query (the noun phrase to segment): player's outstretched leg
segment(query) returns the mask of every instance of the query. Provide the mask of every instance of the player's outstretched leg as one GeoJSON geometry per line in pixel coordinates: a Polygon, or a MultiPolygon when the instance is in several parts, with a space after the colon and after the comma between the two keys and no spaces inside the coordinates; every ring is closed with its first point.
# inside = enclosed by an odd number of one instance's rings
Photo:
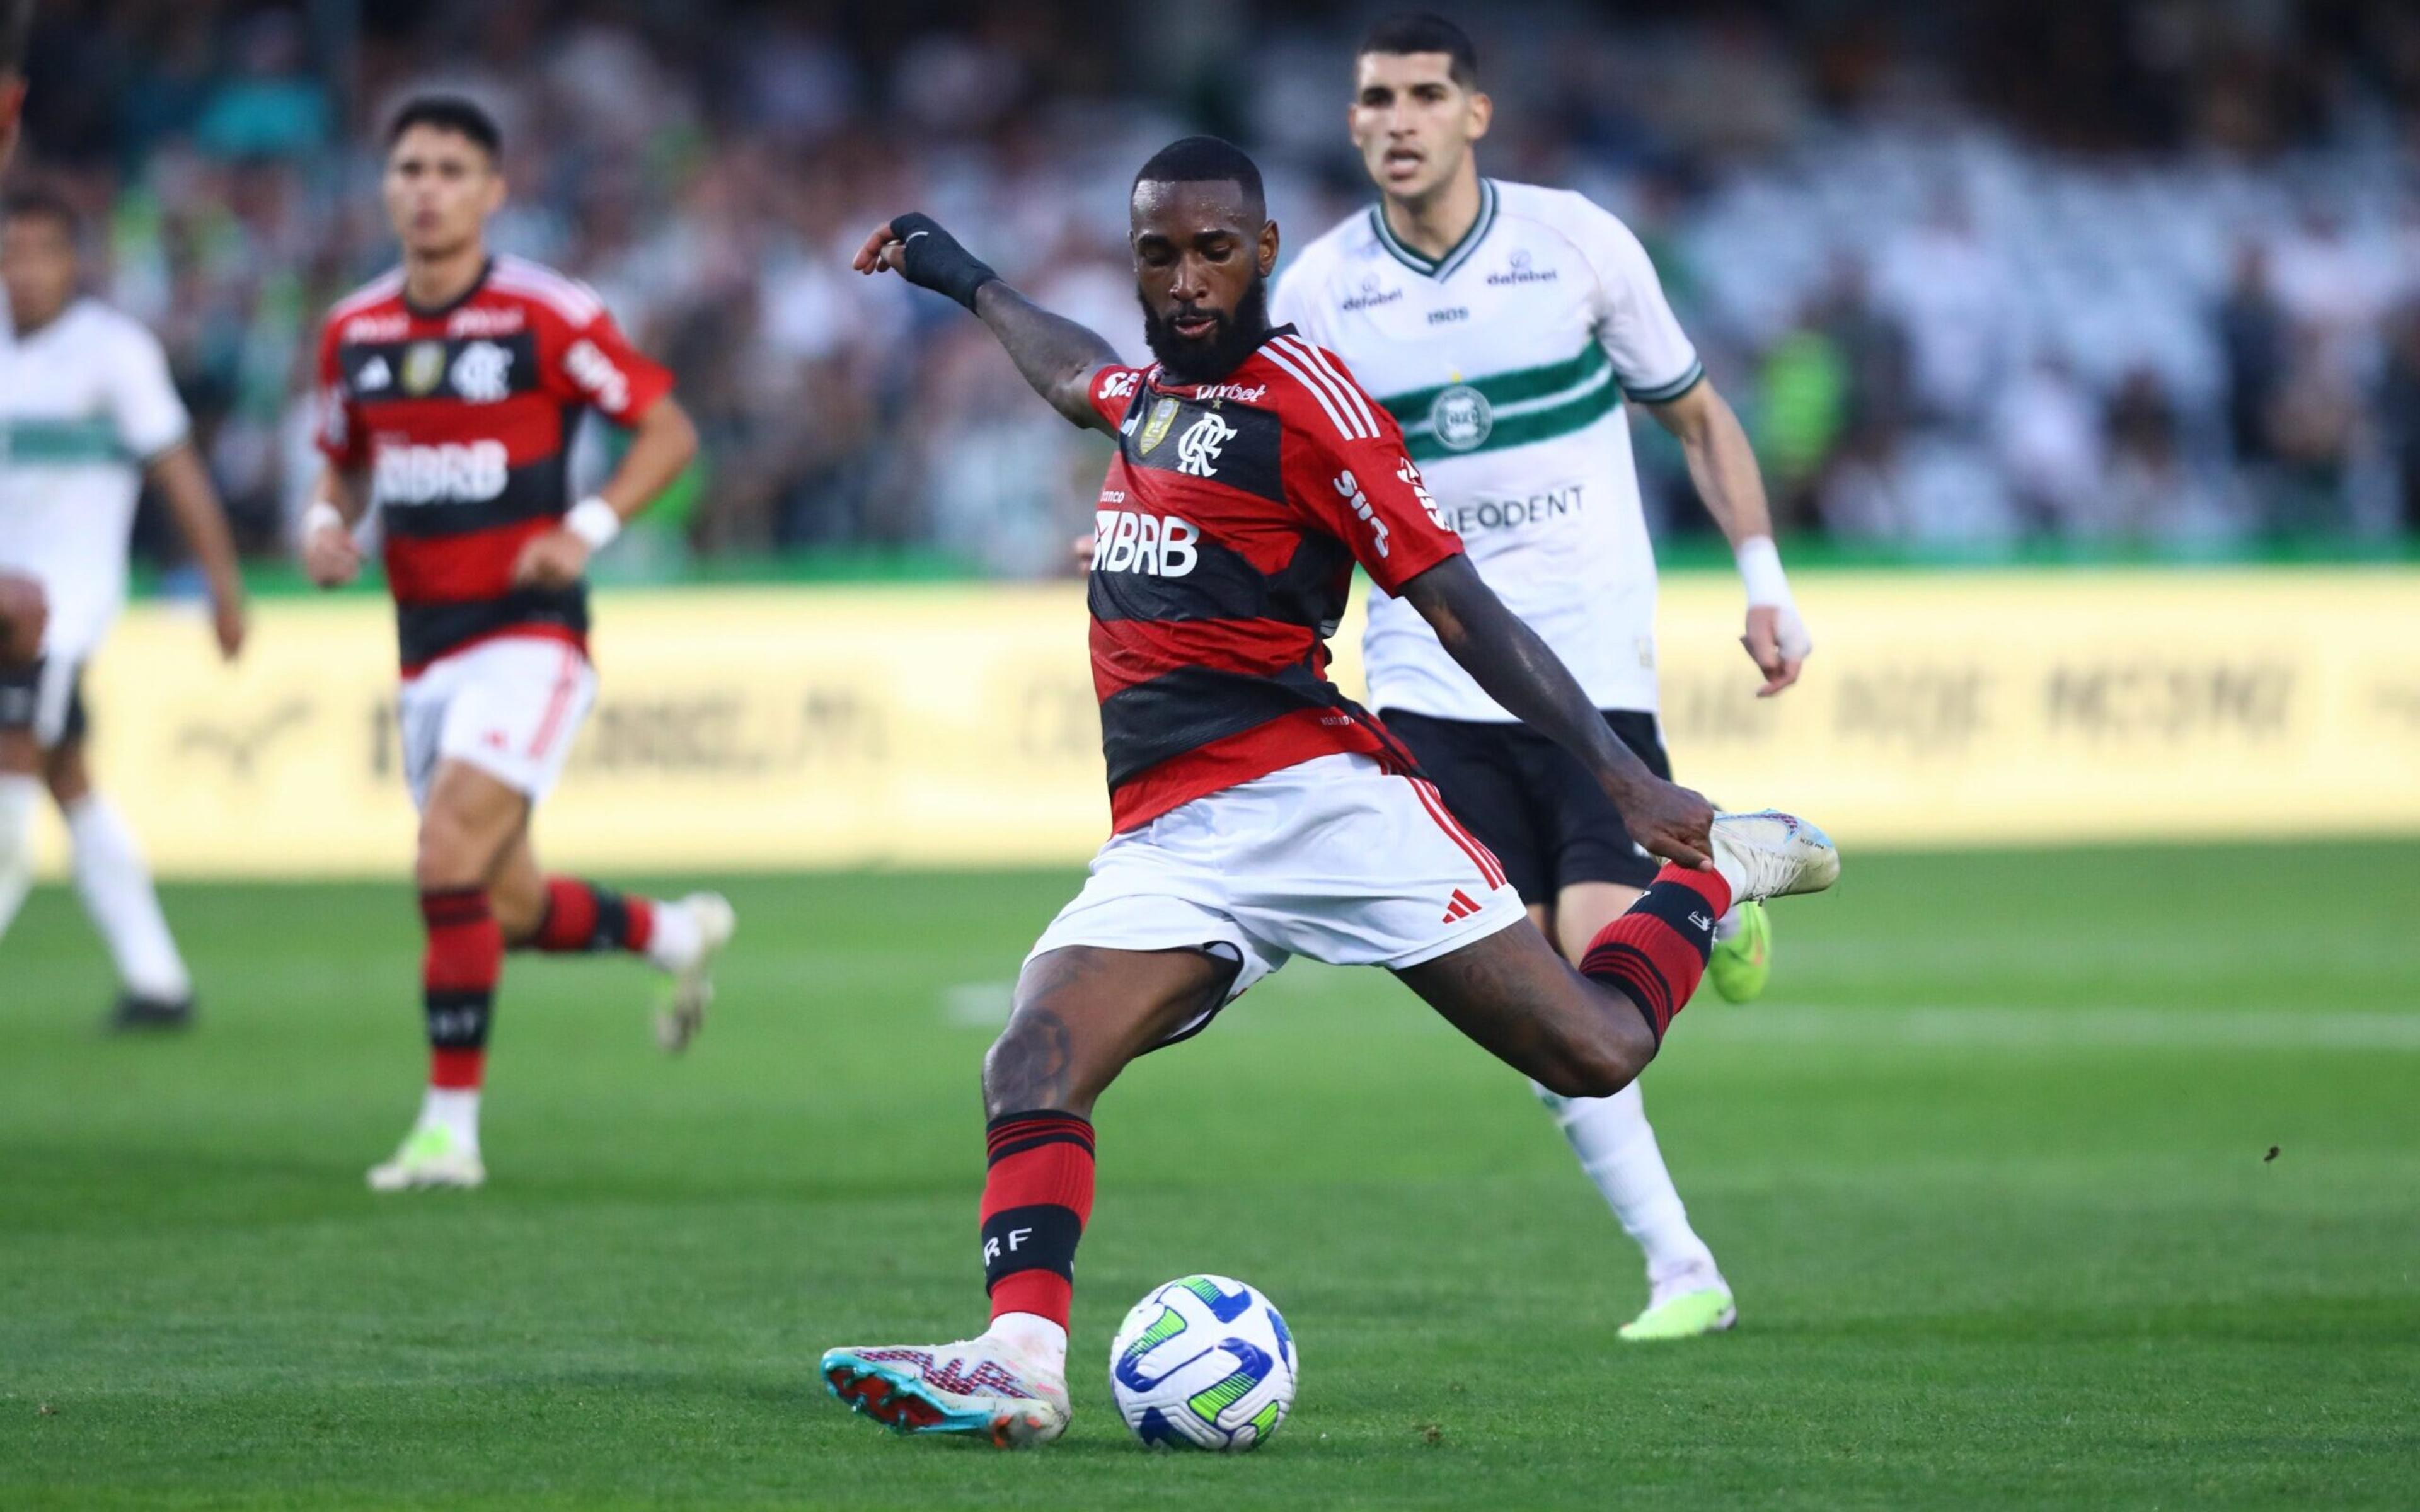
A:
{"type": "Polygon", "coordinates": [[[1607,1099],[1630,1084],[1660,1047],[1663,1036],[1703,976],[1716,919],[1739,898],[1761,899],[1825,888],[1838,876],[1838,856],[1820,830],[1792,816],[1770,812],[1717,816],[1713,826],[1714,871],[1667,866],[1631,909],[1598,933],[1575,973],[1534,928],[1504,930],[1397,974],[1457,1028],[1559,1097],[1607,1099]]]}
{"type": "MultiPolygon", "coordinates": [[[[539,882],[541,903],[535,920],[507,919],[511,949],[573,954],[623,952],[640,956],[673,977],[673,991],[655,1021],[659,1043],[669,1054],[684,1050],[699,1031],[713,995],[712,964],[736,932],[736,913],[720,893],[697,892],[672,902],[630,895],[582,879],[550,875],[539,882]]],[[[500,909],[516,888],[500,877],[497,892],[500,909]]]]}
{"type": "Polygon", "coordinates": [[[1075,1251],[1090,1214],[1094,1189],[1093,1103],[1126,1063],[1222,1000],[1236,967],[1194,950],[1133,951],[1078,947],[1038,955],[1024,971],[1011,1022],[985,1059],[987,1166],[980,1230],[992,1323],[975,1338],[944,1344],[842,1347],[826,1351],[819,1367],[835,1397],[901,1433],[970,1435],[1002,1447],[1032,1447],[1059,1437],[1069,1420],[1065,1360],[1075,1251]]]}

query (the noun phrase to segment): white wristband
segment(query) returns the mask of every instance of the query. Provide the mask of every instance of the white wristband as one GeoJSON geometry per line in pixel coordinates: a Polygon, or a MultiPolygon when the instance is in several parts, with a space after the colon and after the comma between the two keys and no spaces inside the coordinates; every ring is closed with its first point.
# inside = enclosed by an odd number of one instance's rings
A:
{"type": "Polygon", "coordinates": [[[315,501],[307,506],[301,518],[301,535],[306,540],[321,529],[334,529],[343,532],[349,530],[342,512],[334,504],[323,500],[315,501]]]}
{"type": "Polygon", "coordinates": [[[620,533],[623,522],[617,512],[601,497],[591,496],[581,501],[565,516],[563,527],[584,541],[592,553],[601,550],[620,533]]]}
{"type": "Polygon", "coordinates": [[[1735,550],[1735,558],[1745,587],[1746,601],[1750,607],[1791,607],[1793,599],[1775,542],[1770,536],[1757,535],[1741,542],[1735,550]]]}

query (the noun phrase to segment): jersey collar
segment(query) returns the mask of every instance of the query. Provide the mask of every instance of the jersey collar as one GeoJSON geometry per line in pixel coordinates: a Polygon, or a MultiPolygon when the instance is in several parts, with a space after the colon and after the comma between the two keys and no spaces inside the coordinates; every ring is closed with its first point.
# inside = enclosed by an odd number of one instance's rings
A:
{"type": "Polygon", "coordinates": [[[1489,231],[1497,215],[1497,197],[1494,181],[1481,177],[1481,205],[1476,219],[1458,242],[1440,258],[1432,259],[1403,242],[1388,226],[1382,204],[1373,206],[1369,213],[1378,241],[1389,254],[1413,270],[1441,282],[1468,261],[1489,231]]]}
{"type": "Polygon", "coordinates": [[[442,319],[463,307],[484,288],[495,266],[495,257],[490,254],[482,263],[478,275],[463,292],[437,308],[425,308],[413,302],[408,293],[399,293],[398,297],[410,316],[420,320],[442,319]]]}
{"type": "Polygon", "coordinates": [[[1297,329],[1292,322],[1268,326],[1252,348],[1235,366],[1218,378],[1202,383],[1193,382],[1177,382],[1170,378],[1162,365],[1155,361],[1147,371],[1146,382],[1154,391],[1182,396],[1191,390],[1233,381],[1235,376],[1261,355],[1262,350],[1270,342],[1281,336],[1298,336],[1297,329]]]}

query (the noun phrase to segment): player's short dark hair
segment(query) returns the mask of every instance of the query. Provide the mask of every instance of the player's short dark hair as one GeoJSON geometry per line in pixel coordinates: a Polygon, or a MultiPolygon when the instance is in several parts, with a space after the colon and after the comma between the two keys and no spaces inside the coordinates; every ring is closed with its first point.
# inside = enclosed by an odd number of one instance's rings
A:
{"type": "Polygon", "coordinates": [[[80,235],[82,218],[72,202],[56,189],[41,184],[28,184],[12,189],[0,198],[0,224],[23,219],[47,219],[56,223],[72,243],[80,235]]]}
{"type": "Polygon", "coordinates": [[[14,77],[22,74],[28,47],[33,17],[34,0],[0,0],[0,78],[14,77]]]}
{"type": "Polygon", "coordinates": [[[1164,147],[1143,164],[1133,183],[1137,187],[1144,183],[1234,182],[1244,194],[1248,215],[1253,221],[1266,220],[1264,189],[1261,173],[1250,156],[1231,143],[1215,136],[1198,135],[1182,138],[1164,147]]]}
{"type": "Polygon", "coordinates": [[[396,114],[387,131],[386,144],[390,149],[411,127],[424,126],[458,134],[479,146],[492,161],[501,157],[502,132],[493,116],[479,104],[464,97],[453,95],[421,95],[409,100],[396,114]]]}
{"type": "Polygon", "coordinates": [[[1478,60],[1475,47],[1467,34],[1450,21],[1433,12],[1403,12],[1383,19],[1370,29],[1357,53],[1357,56],[1373,54],[1392,55],[1443,54],[1450,57],[1450,76],[1458,86],[1469,91],[1478,85],[1478,60]]]}

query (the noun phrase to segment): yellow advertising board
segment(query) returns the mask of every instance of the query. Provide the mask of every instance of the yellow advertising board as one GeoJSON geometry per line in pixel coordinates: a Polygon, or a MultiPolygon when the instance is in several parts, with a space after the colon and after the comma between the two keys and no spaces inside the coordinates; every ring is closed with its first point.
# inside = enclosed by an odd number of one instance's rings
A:
{"type": "MultiPolygon", "coordinates": [[[[1765,702],[1738,646],[1739,590],[1728,579],[1684,576],[1668,583],[1660,626],[1668,740],[1681,777],[1730,806],[1788,805],[1819,819],[1849,848],[2420,830],[2420,574],[2399,568],[2301,571],[1806,574],[1798,588],[1819,647],[1802,687],[1765,702]]],[[[537,832],[551,864],[599,869],[690,870],[1077,862],[1096,846],[1108,824],[1079,586],[1057,585],[630,590],[600,594],[595,647],[603,693],[537,832]]],[[[265,600],[243,663],[220,667],[197,619],[170,606],[139,606],[117,629],[87,677],[99,771],[166,875],[395,874],[407,865],[413,825],[395,749],[391,623],[382,604],[349,598],[265,600]]],[[[1357,685],[1357,621],[1339,636],[1341,681],[1357,685]]]]}

